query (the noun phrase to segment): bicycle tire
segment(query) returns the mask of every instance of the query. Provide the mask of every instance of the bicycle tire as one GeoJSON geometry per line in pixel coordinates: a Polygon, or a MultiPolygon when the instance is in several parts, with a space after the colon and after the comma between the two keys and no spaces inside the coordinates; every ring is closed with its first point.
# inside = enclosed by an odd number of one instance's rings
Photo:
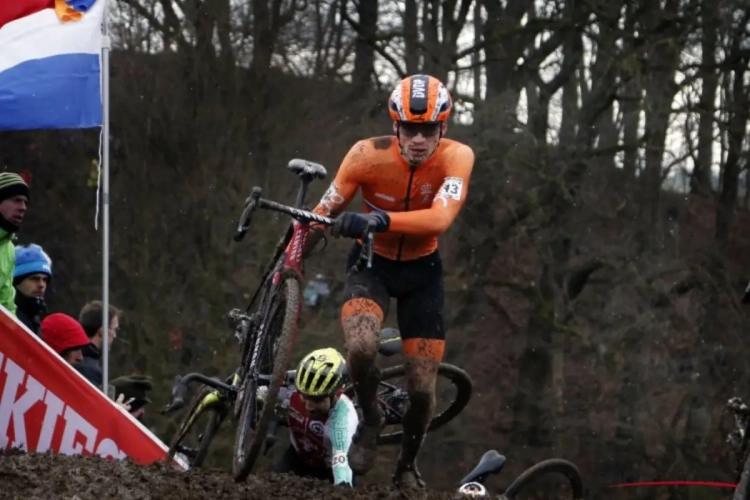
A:
{"type": "Polygon", "coordinates": [[[206,457],[212,441],[221,426],[225,416],[226,412],[221,411],[213,408],[199,408],[202,401],[213,389],[204,385],[196,395],[191,402],[189,411],[183,419],[177,432],[171,441],[167,456],[167,461],[172,462],[179,446],[192,428],[199,420],[204,413],[208,412],[209,416],[196,453],[195,457],[187,462],[190,468],[199,468],[202,464],[206,457]]]}
{"type": "MultiPolygon", "coordinates": [[[[469,375],[459,367],[446,363],[441,363],[438,368],[437,376],[449,379],[457,389],[456,397],[449,407],[439,414],[434,416],[430,422],[427,432],[431,432],[445,425],[459,415],[470,401],[473,389],[473,383],[469,375]]],[[[394,432],[380,435],[378,439],[378,444],[386,445],[397,444],[401,442],[403,434],[403,429],[394,432]]],[[[405,365],[399,365],[381,370],[380,381],[399,376],[404,376],[406,372],[405,365]]],[[[354,398],[354,386],[350,385],[344,390],[350,398],[354,398]]]]}
{"type": "Polygon", "coordinates": [[[732,500],[750,500],[750,453],[748,453],[736,487],[733,494],[732,500]]]}
{"type": "Polygon", "coordinates": [[[563,459],[552,458],[538,463],[528,468],[516,478],[504,492],[505,497],[509,500],[514,499],[517,494],[534,480],[543,475],[554,473],[562,474],[568,479],[572,487],[574,499],[583,499],[583,485],[579,470],[573,463],[563,459]]]}
{"type": "MultiPolygon", "coordinates": [[[[264,401],[276,401],[281,385],[285,381],[287,368],[291,358],[291,352],[298,325],[298,320],[301,307],[300,284],[294,277],[288,277],[279,286],[279,294],[273,298],[269,311],[270,321],[265,331],[273,331],[273,323],[276,317],[275,308],[277,301],[282,300],[285,308],[280,333],[276,342],[276,352],[273,356],[273,372],[264,401]]],[[[257,391],[256,384],[248,379],[248,386],[245,391],[245,396],[235,439],[235,450],[233,462],[233,474],[235,481],[240,482],[246,479],[250,473],[265,443],[268,426],[275,414],[275,404],[264,404],[254,430],[249,429],[248,412],[252,411],[257,399],[253,396],[257,391]],[[238,450],[244,450],[244,457],[238,457],[238,450]],[[252,440],[247,439],[248,433],[252,433],[252,440]]]]}

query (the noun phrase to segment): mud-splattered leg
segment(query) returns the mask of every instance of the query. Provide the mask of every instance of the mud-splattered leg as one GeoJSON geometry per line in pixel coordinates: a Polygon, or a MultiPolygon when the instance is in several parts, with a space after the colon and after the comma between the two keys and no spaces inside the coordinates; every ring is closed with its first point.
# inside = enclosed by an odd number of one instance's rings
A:
{"type": "Polygon", "coordinates": [[[381,429],[382,418],[376,400],[380,371],[375,365],[380,330],[383,319],[383,312],[374,300],[362,298],[353,298],[344,303],[341,313],[341,320],[346,340],[348,353],[347,358],[348,371],[354,383],[357,399],[363,414],[363,420],[352,446],[349,459],[352,470],[358,474],[364,474],[374,466],[377,438],[381,429]]]}
{"type": "Polygon", "coordinates": [[[416,459],[427,431],[428,426],[435,409],[435,388],[438,368],[443,356],[445,343],[443,340],[427,339],[406,339],[404,343],[404,353],[407,359],[406,365],[407,389],[409,396],[409,407],[403,419],[403,426],[404,436],[402,442],[401,451],[393,480],[397,486],[414,487],[425,487],[416,466],[416,459]]]}

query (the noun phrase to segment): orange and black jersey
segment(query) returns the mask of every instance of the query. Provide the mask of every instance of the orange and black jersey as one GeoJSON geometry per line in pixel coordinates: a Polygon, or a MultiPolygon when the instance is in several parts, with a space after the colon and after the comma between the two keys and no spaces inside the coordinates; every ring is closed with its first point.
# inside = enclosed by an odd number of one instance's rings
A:
{"type": "Polygon", "coordinates": [[[319,214],[334,217],[340,214],[361,188],[366,213],[376,209],[388,212],[390,219],[390,226],[387,232],[375,234],[374,253],[393,260],[412,260],[432,253],[438,248],[438,236],[447,230],[458,214],[466,199],[470,177],[474,162],[474,153],[470,147],[454,140],[441,139],[437,150],[429,160],[420,166],[412,167],[401,157],[397,138],[393,136],[382,136],[359,141],[349,150],[340,167],[334,180],[314,211],[319,214]]]}

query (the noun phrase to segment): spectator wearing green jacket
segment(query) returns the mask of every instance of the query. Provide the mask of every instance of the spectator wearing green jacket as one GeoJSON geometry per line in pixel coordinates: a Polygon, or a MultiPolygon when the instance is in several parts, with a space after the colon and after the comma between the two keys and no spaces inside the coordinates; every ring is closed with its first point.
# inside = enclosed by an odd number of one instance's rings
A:
{"type": "Polygon", "coordinates": [[[29,187],[19,174],[3,171],[0,175],[0,304],[12,313],[16,315],[15,290],[13,283],[13,273],[15,266],[15,249],[13,240],[14,234],[19,230],[25,215],[30,197],[29,187]]]}

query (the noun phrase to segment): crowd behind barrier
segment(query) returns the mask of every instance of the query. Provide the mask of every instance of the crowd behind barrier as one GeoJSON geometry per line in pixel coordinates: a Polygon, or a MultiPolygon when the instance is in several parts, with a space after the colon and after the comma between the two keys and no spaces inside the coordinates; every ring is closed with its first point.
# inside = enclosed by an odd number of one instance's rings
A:
{"type": "Polygon", "coordinates": [[[53,276],[53,261],[41,246],[35,243],[16,245],[17,237],[31,199],[31,190],[23,176],[3,171],[0,175],[0,447],[5,448],[20,448],[27,451],[96,455],[119,459],[129,457],[140,463],[149,463],[166,458],[167,447],[142,424],[149,400],[147,394],[152,388],[151,378],[140,373],[113,379],[106,394],[102,390],[102,350],[110,348],[117,338],[121,311],[109,305],[108,342],[105,346],[102,301],[92,300],[85,304],[76,318],[64,313],[48,311],[45,297],[53,276]]]}

